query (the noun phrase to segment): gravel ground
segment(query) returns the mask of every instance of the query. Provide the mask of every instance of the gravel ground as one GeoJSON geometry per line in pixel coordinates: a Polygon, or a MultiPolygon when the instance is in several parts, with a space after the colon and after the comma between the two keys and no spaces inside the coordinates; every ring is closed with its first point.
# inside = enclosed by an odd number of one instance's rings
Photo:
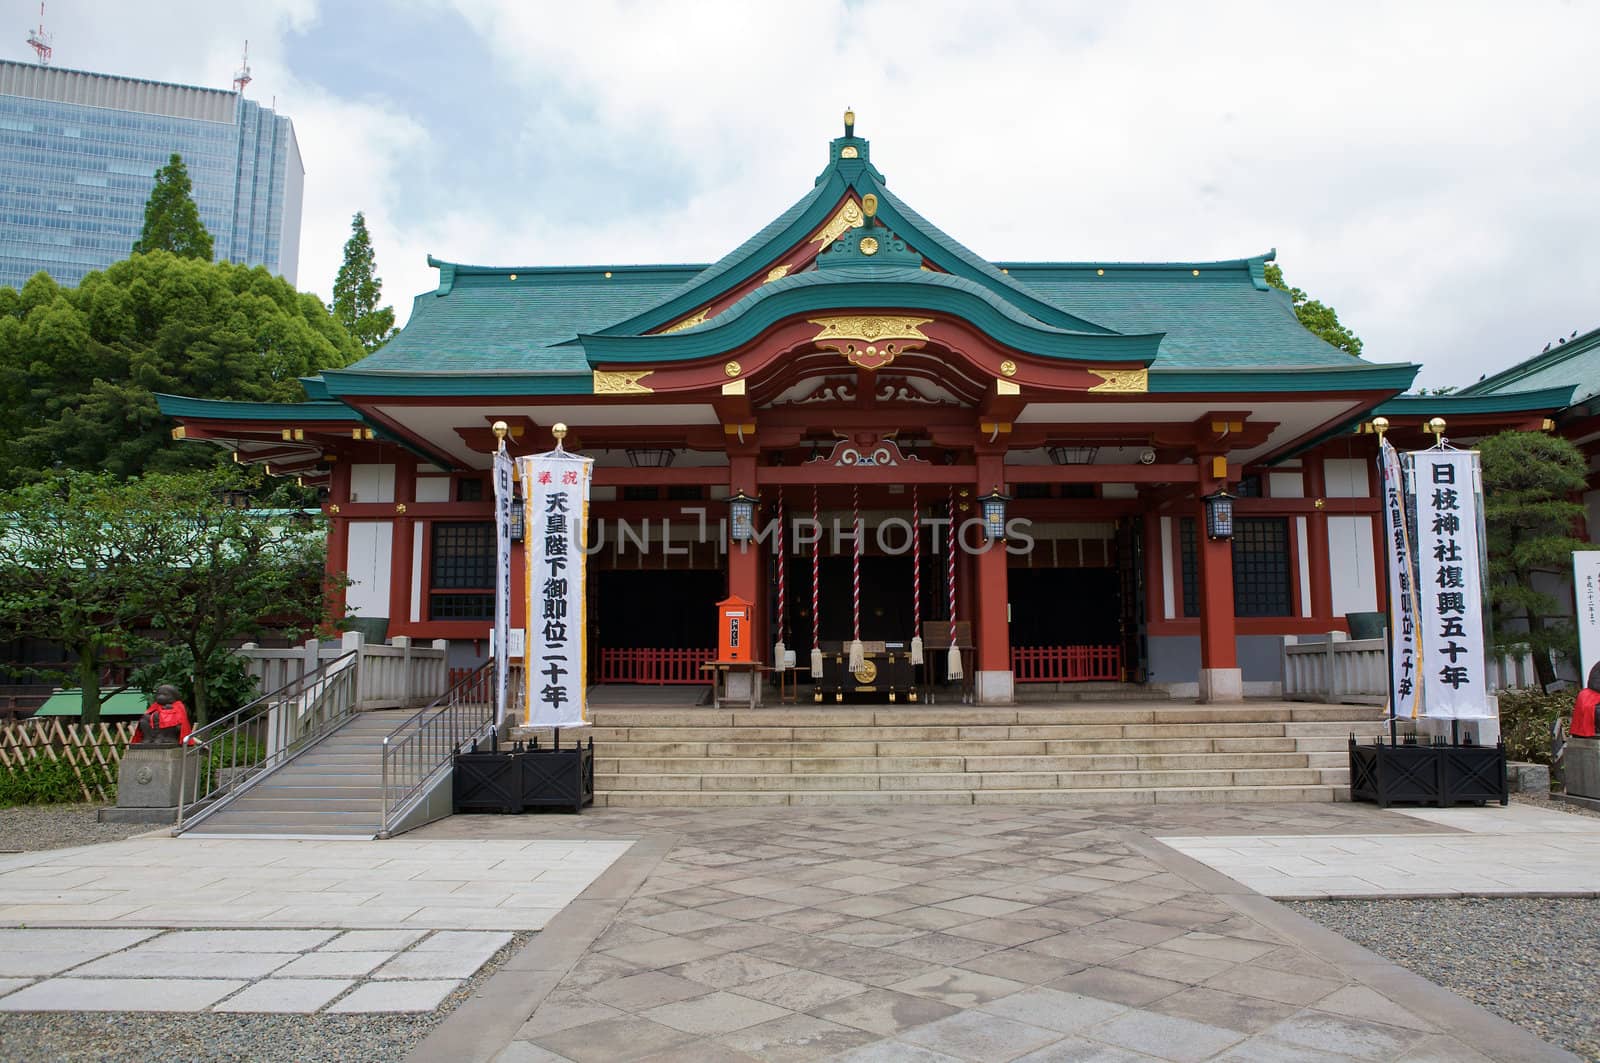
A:
{"type": "Polygon", "coordinates": [[[153,1060],[212,1063],[243,1060],[252,1063],[350,1063],[400,1060],[534,935],[520,933],[432,1013],[343,1015],[248,1015],[221,1013],[0,1013],[0,1058],[17,1063],[143,1063],[153,1060]]]}
{"type": "Polygon", "coordinates": [[[1548,794],[1522,793],[1511,794],[1511,799],[1516,802],[1554,811],[1594,818],[1600,818],[1600,811],[1595,810],[1561,801],[1552,800],[1548,794]]]}
{"type": "Polygon", "coordinates": [[[1471,1000],[1593,1063],[1600,1061],[1600,1020],[1596,1016],[1595,986],[1600,976],[1600,900],[1571,898],[1456,899],[1292,902],[1288,906],[1351,940],[1471,1000]]]}
{"type": "Polygon", "coordinates": [[[23,806],[0,808],[0,853],[38,851],[117,841],[157,829],[149,824],[100,823],[95,819],[99,806],[92,804],[63,804],[23,806]]]}

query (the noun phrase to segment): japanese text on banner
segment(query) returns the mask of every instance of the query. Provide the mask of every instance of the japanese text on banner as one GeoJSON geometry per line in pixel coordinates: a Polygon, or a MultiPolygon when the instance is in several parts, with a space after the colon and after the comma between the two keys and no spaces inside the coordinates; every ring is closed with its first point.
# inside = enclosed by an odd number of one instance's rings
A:
{"type": "Polygon", "coordinates": [[[586,628],[584,605],[587,512],[592,461],[559,451],[518,459],[527,500],[527,606],[528,628],[525,662],[526,724],[538,727],[580,726],[586,719],[586,628]]]}
{"type": "Polygon", "coordinates": [[[498,723],[504,720],[507,708],[510,644],[509,636],[511,594],[512,507],[514,502],[512,459],[502,450],[495,454],[493,470],[496,522],[496,589],[493,637],[492,643],[495,663],[495,718],[498,723]]]}
{"type": "Polygon", "coordinates": [[[1391,715],[1415,717],[1420,706],[1422,687],[1418,673],[1418,607],[1409,531],[1407,527],[1404,489],[1398,454],[1386,440],[1381,443],[1379,465],[1383,494],[1387,562],[1389,571],[1389,621],[1391,636],[1391,715]]]}
{"type": "Polygon", "coordinates": [[[1428,450],[1413,453],[1413,487],[1416,494],[1419,586],[1422,622],[1423,715],[1432,717],[1470,719],[1490,717],[1485,660],[1485,636],[1478,518],[1477,453],[1472,451],[1428,450]]]}

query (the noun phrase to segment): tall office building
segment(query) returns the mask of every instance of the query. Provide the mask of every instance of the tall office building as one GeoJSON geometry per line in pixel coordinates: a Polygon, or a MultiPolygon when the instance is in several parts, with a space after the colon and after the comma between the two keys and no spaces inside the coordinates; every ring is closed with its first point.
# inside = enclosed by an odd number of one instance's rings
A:
{"type": "Polygon", "coordinates": [[[0,284],[19,287],[41,269],[65,285],[76,285],[85,274],[127,257],[142,228],[144,210],[156,173],[175,151],[185,159],[202,222],[213,237],[216,259],[266,267],[294,284],[296,280],[304,172],[291,120],[234,91],[159,82],[0,60],[0,284]]]}

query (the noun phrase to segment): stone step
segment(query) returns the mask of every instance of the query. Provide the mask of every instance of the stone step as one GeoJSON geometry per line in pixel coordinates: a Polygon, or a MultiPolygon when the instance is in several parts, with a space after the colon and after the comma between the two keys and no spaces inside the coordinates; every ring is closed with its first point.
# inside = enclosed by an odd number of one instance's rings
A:
{"type": "Polygon", "coordinates": [[[231,816],[247,815],[260,812],[276,813],[281,812],[300,812],[322,814],[332,812],[367,812],[369,819],[374,819],[382,808],[382,796],[363,797],[343,796],[333,799],[322,797],[307,797],[272,794],[259,794],[254,789],[234,801],[225,812],[231,816]]]}
{"type": "Polygon", "coordinates": [[[1348,800],[1348,787],[1319,785],[1111,789],[870,791],[852,790],[789,792],[738,791],[662,792],[596,791],[596,805],[616,807],[681,807],[783,805],[958,804],[992,804],[1074,806],[1085,807],[1111,805],[1152,804],[1330,802],[1348,800]]]}
{"type": "Polygon", "coordinates": [[[596,774],[596,790],[644,792],[713,791],[912,790],[981,789],[1104,789],[1301,785],[1321,782],[1318,769],[1301,768],[1232,769],[1228,770],[1023,772],[992,771],[953,773],[729,774],[596,774]]]}
{"type": "Polygon", "coordinates": [[[332,837],[369,838],[376,834],[377,828],[373,822],[361,824],[341,824],[325,823],[305,824],[292,819],[266,823],[254,823],[244,824],[231,821],[207,821],[186,831],[186,835],[206,836],[211,835],[244,835],[252,837],[273,836],[302,837],[307,836],[332,837]]]}
{"type": "Polygon", "coordinates": [[[329,828],[344,827],[365,829],[368,834],[377,830],[377,814],[369,811],[347,811],[332,809],[321,811],[280,811],[245,809],[230,806],[206,821],[214,831],[243,833],[246,829],[261,826],[291,827],[310,834],[327,833],[329,828]]]}
{"type": "Polygon", "coordinates": [[[1351,730],[1370,730],[1371,725],[1362,721],[1242,722],[1169,722],[1157,724],[1125,724],[1063,725],[1059,724],[933,725],[896,727],[864,724],[858,727],[760,726],[594,728],[591,732],[597,746],[618,742],[667,744],[783,742],[894,741],[900,742],[1011,741],[1104,741],[1126,739],[1232,738],[1347,737],[1351,730]]]}
{"type": "MultiPolygon", "coordinates": [[[[596,772],[602,774],[781,774],[938,773],[1031,771],[1168,770],[1271,768],[1308,768],[1308,755],[1289,753],[1240,754],[1226,753],[1192,753],[1179,755],[1115,755],[923,757],[834,757],[696,758],[596,757],[596,772]]],[[[1342,759],[1316,766],[1336,766],[1342,759]]],[[[1334,754],[1316,754],[1328,758],[1334,754]]]]}

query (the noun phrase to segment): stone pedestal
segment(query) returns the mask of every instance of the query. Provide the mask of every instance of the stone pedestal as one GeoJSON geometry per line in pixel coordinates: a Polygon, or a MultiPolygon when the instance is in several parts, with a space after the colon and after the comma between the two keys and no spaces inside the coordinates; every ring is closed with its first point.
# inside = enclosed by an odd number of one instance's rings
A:
{"type": "MultiPolygon", "coordinates": [[[[176,823],[183,777],[183,761],[187,751],[183,747],[131,745],[123,755],[119,768],[118,801],[116,807],[99,810],[98,818],[103,822],[176,823]]],[[[196,772],[191,772],[189,783],[191,800],[198,781],[196,772]]]]}
{"type": "Polygon", "coordinates": [[[1198,701],[1202,703],[1238,703],[1243,701],[1242,671],[1237,668],[1202,668],[1199,673],[1198,684],[1198,701]]]}
{"type": "Polygon", "coordinates": [[[1592,801],[1600,801],[1600,739],[1593,738],[1573,737],[1568,740],[1563,758],[1565,787],[1566,793],[1571,796],[1585,798],[1592,801]]]}
{"type": "Polygon", "coordinates": [[[992,705],[1014,704],[1015,698],[1014,673],[1009,670],[979,670],[975,677],[975,689],[976,699],[979,704],[992,705]]]}

